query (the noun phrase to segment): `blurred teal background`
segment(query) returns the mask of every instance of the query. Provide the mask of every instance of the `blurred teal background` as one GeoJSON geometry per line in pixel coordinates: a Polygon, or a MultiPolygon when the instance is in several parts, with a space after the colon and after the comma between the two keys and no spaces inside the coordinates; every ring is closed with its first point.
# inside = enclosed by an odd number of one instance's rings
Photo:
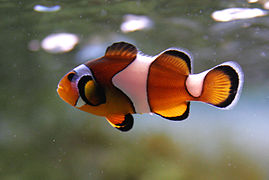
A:
{"type": "Polygon", "coordinates": [[[145,1],[101,0],[64,0],[54,1],[40,0],[16,1],[0,0],[0,74],[1,78],[0,95],[0,180],[72,179],[116,179],[123,180],[174,179],[178,180],[201,179],[262,180],[269,179],[269,111],[269,19],[265,0],[254,3],[243,0],[205,0],[201,1],[191,0],[149,0],[145,1]],[[154,115],[135,115],[134,128],[125,134],[111,127],[103,117],[98,117],[78,110],[63,102],[56,93],[57,84],[61,77],[76,66],[86,61],[103,55],[108,45],[118,41],[126,41],[134,44],[145,54],[154,55],[170,47],[180,47],[192,51],[194,72],[198,73],[228,60],[236,61],[241,65],[245,74],[245,81],[241,98],[235,108],[228,111],[220,110],[202,103],[192,102],[189,119],[181,122],[171,122],[154,115]],[[259,8],[265,12],[265,16],[222,22],[216,21],[211,15],[216,11],[228,8],[259,8]],[[42,43],[50,34],[71,33],[76,37],[68,52],[62,52],[61,45],[53,49],[47,49],[42,43]],[[130,18],[139,18],[142,25],[137,22],[130,26],[130,18]],[[135,29],[124,29],[124,25],[135,29]]]}

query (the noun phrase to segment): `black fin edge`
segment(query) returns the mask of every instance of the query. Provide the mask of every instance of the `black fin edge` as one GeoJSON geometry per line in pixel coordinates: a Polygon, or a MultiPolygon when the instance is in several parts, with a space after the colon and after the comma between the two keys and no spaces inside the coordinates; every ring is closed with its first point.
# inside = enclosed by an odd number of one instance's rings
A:
{"type": "Polygon", "coordinates": [[[174,117],[166,117],[156,113],[154,113],[168,120],[176,121],[180,121],[184,120],[189,116],[190,106],[190,102],[188,102],[187,105],[187,109],[186,110],[182,115],[174,117]]]}
{"type": "Polygon", "coordinates": [[[234,100],[238,90],[239,84],[239,76],[235,69],[228,65],[223,65],[219,66],[212,70],[218,70],[222,71],[229,76],[231,82],[231,86],[228,98],[224,101],[218,104],[211,104],[220,108],[224,108],[230,105],[233,101],[234,100]]]}
{"type": "Polygon", "coordinates": [[[119,124],[115,124],[116,126],[120,126],[121,127],[116,127],[117,129],[124,132],[128,131],[133,127],[134,121],[133,116],[131,114],[127,114],[126,116],[125,114],[125,118],[123,122],[119,124]]]}
{"type": "Polygon", "coordinates": [[[163,53],[164,54],[168,54],[172,56],[178,57],[186,62],[190,73],[191,73],[191,59],[188,54],[183,51],[182,51],[171,49],[172,50],[168,50],[163,53]]]}

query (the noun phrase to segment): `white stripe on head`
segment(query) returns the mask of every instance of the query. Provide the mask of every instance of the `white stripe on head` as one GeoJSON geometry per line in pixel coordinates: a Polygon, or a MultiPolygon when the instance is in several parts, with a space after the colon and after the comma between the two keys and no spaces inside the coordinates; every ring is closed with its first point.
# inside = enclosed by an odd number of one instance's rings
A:
{"type": "Polygon", "coordinates": [[[85,105],[86,104],[82,98],[81,97],[80,95],[76,103],[75,107],[79,108],[85,105]]]}
{"type": "MultiPolygon", "coordinates": [[[[77,67],[72,70],[75,71],[77,76],[79,77],[76,80],[75,85],[76,83],[76,88],[78,88],[78,83],[81,78],[81,77],[86,76],[92,76],[92,72],[90,70],[85,64],[82,64],[77,67]]],[[[75,106],[76,107],[78,108],[86,104],[81,97],[79,97],[75,106]]],[[[78,92],[78,89],[77,90],[78,92]]]]}
{"type": "Polygon", "coordinates": [[[76,73],[77,76],[78,74],[78,78],[79,77],[83,76],[88,75],[92,76],[92,74],[90,70],[85,64],[82,64],[73,69],[76,73]]]}
{"type": "Polygon", "coordinates": [[[155,60],[155,57],[151,57],[138,53],[136,59],[124,69],[114,76],[112,79],[113,84],[121,90],[130,98],[134,105],[135,109],[137,113],[149,113],[150,109],[147,96],[147,82],[149,67],[151,63],[155,60]]]}

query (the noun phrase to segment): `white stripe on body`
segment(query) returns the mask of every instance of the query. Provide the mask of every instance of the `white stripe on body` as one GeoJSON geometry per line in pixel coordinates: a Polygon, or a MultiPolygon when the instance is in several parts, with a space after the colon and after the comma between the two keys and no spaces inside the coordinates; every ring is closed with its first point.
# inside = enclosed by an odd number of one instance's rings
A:
{"type": "Polygon", "coordinates": [[[187,77],[186,82],[186,87],[188,91],[191,95],[195,97],[199,97],[201,95],[204,83],[204,79],[207,74],[210,70],[209,70],[202,72],[198,74],[191,74],[187,77]]]}
{"type": "Polygon", "coordinates": [[[150,109],[147,96],[147,81],[149,69],[150,64],[157,58],[155,57],[151,57],[143,55],[139,53],[138,52],[136,59],[124,69],[117,74],[112,78],[112,82],[115,86],[121,90],[130,98],[134,105],[137,114],[138,113],[150,113],[150,109]]]}

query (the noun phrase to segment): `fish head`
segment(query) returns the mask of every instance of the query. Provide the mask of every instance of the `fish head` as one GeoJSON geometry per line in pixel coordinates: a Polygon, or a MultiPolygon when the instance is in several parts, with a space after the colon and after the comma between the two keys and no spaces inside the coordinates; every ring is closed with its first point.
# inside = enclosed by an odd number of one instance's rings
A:
{"type": "Polygon", "coordinates": [[[96,81],[89,67],[83,64],[68,72],[62,79],[61,79],[58,85],[57,91],[60,97],[66,102],[75,107],[79,109],[83,109],[88,106],[99,106],[100,104],[104,104],[106,101],[104,90],[96,81]]]}

